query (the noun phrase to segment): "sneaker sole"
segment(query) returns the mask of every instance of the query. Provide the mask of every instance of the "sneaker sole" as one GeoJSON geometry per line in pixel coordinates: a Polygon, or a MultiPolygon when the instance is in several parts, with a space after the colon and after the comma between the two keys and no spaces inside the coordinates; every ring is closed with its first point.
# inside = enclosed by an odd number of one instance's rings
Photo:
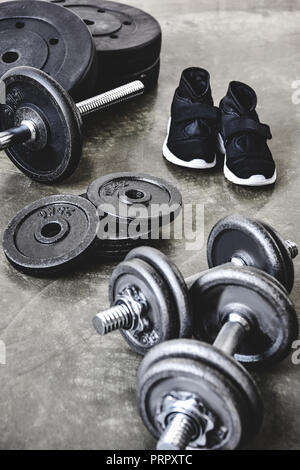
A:
{"type": "Polygon", "coordinates": [[[168,124],[167,135],[164,142],[162,151],[163,155],[164,158],[168,161],[178,166],[196,169],[206,169],[213,168],[216,164],[216,155],[215,155],[213,162],[210,163],[206,162],[206,160],[202,158],[193,159],[193,160],[187,162],[187,161],[181,159],[173,154],[169,149],[167,145],[167,144],[171,122],[171,118],[170,117],[168,124]]]}
{"type": "Polygon", "coordinates": [[[276,168],[271,178],[267,178],[263,175],[259,174],[253,175],[246,179],[237,177],[226,165],[226,152],[223,141],[222,137],[219,133],[218,138],[218,143],[219,151],[225,156],[224,163],[224,175],[227,180],[237,185],[250,186],[265,186],[269,185],[274,184],[277,178],[276,168]]]}

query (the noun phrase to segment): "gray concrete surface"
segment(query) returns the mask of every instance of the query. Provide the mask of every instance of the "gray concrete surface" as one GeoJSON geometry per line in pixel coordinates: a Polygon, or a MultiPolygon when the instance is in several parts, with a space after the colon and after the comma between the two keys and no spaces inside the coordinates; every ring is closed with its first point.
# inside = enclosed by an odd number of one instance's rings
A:
{"type": "MultiPolygon", "coordinates": [[[[300,78],[299,47],[300,1],[284,0],[269,1],[151,0],[125,0],[130,4],[141,7],[158,18],[163,29],[163,45],[161,59],[161,74],[158,88],[137,102],[128,104],[119,109],[117,115],[108,111],[89,122],[82,161],[76,173],[65,183],[54,186],[43,186],[30,180],[18,171],[2,152],[0,161],[1,197],[0,229],[2,233],[10,218],[26,204],[43,196],[59,193],[81,194],[93,179],[108,172],[137,170],[164,177],[177,185],[182,192],[184,202],[203,203],[205,208],[205,235],[219,218],[231,213],[245,214],[260,218],[275,226],[283,235],[300,243],[299,221],[300,217],[300,106],[292,103],[292,82],[300,78]],[[258,95],[258,109],[262,121],[270,124],[273,135],[270,145],[277,163],[278,179],[276,187],[267,189],[251,189],[235,187],[225,181],[220,168],[210,172],[190,171],[166,164],[161,157],[161,148],[165,133],[171,99],[182,69],[191,65],[206,67],[210,72],[215,103],[225,94],[229,80],[242,80],[254,87],[258,95]]],[[[90,324],[93,314],[107,305],[107,283],[113,264],[97,263],[59,279],[36,279],[19,273],[10,266],[1,251],[0,283],[1,289],[0,338],[7,346],[7,365],[0,365],[0,449],[151,449],[156,444],[143,425],[136,410],[136,371],[141,358],[132,352],[117,332],[101,339],[90,324]]],[[[247,447],[251,449],[299,449],[300,417],[300,369],[287,358],[283,363],[255,374],[261,388],[265,405],[265,418],[262,430],[247,447]]],[[[199,252],[185,250],[184,240],[164,244],[166,252],[187,275],[206,266],[204,245],[199,252]]],[[[296,280],[292,297],[300,313],[300,256],[295,262],[296,280]]]]}

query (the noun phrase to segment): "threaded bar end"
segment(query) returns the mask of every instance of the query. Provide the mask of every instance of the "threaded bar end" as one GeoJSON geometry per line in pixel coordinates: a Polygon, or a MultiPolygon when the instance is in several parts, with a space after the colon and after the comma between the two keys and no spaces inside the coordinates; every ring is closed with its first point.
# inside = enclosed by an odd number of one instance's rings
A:
{"type": "Polygon", "coordinates": [[[182,413],[177,413],[174,417],[170,422],[162,434],[157,444],[157,450],[184,450],[192,440],[195,434],[195,424],[192,418],[182,413]]]}
{"type": "Polygon", "coordinates": [[[296,257],[298,254],[298,248],[295,242],[288,240],[286,240],[285,243],[292,258],[292,259],[296,257]]]}
{"type": "Polygon", "coordinates": [[[131,326],[133,318],[132,314],[128,306],[124,303],[120,303],[106,310],[95,315],[93,319],[93,324],[95,328],[100,335],[104,335],[115,330],[122,329],[127,329],[131,326]]]}
{"type": "Polygon", "coordinates": [[[134,97],[142,94],[144,90],[144,86],[142,82],[137,80],[101,94],[91,98],[87,99],[76,104],[77,107],[81,115],[84,116],[89,114],[95,111],[100,110],[134,97]]]}

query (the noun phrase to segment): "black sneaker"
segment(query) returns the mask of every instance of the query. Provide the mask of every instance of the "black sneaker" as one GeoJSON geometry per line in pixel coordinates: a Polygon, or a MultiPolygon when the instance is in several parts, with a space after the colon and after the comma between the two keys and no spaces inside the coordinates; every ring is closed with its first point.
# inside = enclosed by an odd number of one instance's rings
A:
{"type": "Polygon", "coordinates": [[[182,73],[179,85],[175,92],[171,108],[171,117],[169,121],[167,135],[163,147],[163,156],[169,161],[177,165],[190,168],[205,169],[214,167],[216,163],[216,150],[218,115],[218,108],[214,107],[211,93],[209,72],[201,68],[190,67],[184,70],[182,73]]]}
{"type": "Polygon", "coordinates": [[[274,161],[266,140],[272,138],[269,126],[261,123],[255,110],[257,102],[257,97],[255,91],[247,85],[236,81],[230,82],[226,96],[220,101],[220,109],[221,129],[219,137],[219,143],[220,151],[225,155],[224,168],[224,174],[227,179],[233,183],[241,185],[254,186],[260,186],[272,184],[276,181],[276,170],[274,161]]]}

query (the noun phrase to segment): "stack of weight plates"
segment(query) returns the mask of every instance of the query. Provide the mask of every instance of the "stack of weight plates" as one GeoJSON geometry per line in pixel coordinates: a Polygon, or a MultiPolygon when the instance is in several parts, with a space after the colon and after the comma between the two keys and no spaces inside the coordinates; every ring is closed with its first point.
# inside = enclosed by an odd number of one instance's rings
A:
{"type": "Polygon", "coordinates": [[[21,65],[34,67],[43,70],[57,80],[77,101],[135,80],[141,80],[147,89],[151,89],[157,84],[160,66],[161,30],[159,23],[149,14],[139,9],[123,4],[110,1],[94,0],[47,0],[42,2],[34,0],[19,0],[0,3],[0,76],[12,68],[21,65]]]}
{"type": "Polygon", "coordinates": [[[156,235],[161,226],[172,221],[180,213],[182,200],[180,192],[172,185],[163,179],[148,175],[136,173],[116,173],[103,176],[92,182],[84,195],[56,195],[45,197],[30,204],[19,211],[8,223],[3,236],[3,250],[10,263],[16,268],[28,274],[39,276],[54,274],[72,269],[93,257],[100,258],[122,259],[134,247],[151,243],[154,230],[156,235]],[[159,213],[152,210],[157,206],[162,207],[159,213]]]}
{"type": "MultiPolygon", "coordinates": [[[[81,19],[72,12],[55,4],[32,0],[26,1],[13,1],[0,3],[0,76],[17,66],[30,66],[42,70],[59,82],[65,90],[69,92],[76,101],[90,96],[96,92],[98,77],[97,55],[94,42],[87,27],[81,19]]],[[[15,96],[15,101],[19,98],[15,96]]]]}
{"type": "Polygon", "coordinates": [[[178,215],[181,210],[182,198],[178,189],[165,180],[149,175],[138,173],[124,172],[105,175],[97,179],[90,184],[87,190],[86,197],[97,208],[100,221],[98,228],[98,253],[103,257],[107,258],[122,259],[133,247],[149,244],[160,238],[160,227],[173,221],[178,215]]]}
{"type": "Polygon", "coordinates": [[[52,0],[52,2],[61,5],[77,14],[84,22],[91,32],[96,48],[98,59],[98,91],[104,91],[134,80],[141,80],[148,90],[156,85],[159,76],[161,41],[161,29],[159,23],[152,16],[141,10],[127,5],[111,1],[91,0],[52,0]]]}

